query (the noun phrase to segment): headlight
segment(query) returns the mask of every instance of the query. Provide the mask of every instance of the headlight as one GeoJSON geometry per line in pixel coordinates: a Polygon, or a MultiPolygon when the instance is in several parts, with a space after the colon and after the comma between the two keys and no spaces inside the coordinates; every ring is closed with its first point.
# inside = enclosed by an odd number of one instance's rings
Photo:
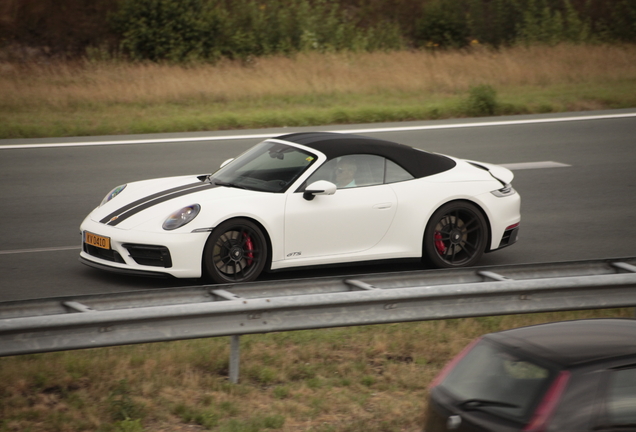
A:
{"type": "Polygon", "coordinates": [[[201,207],[199,204],[195,204],[183,208],[171,214],[164,222],[162,226],[164,230],[173,230],[181,227],[185,225],[191,221],[197,216],[200,211],[201,207]]]}
{"type": "Polygon", "coordinates": [[[125,189],[127,185],[125,184],[123,185],[118,186],[112,190],[105,196],[100,205],[100,207],[111,200],[125,189]]]}

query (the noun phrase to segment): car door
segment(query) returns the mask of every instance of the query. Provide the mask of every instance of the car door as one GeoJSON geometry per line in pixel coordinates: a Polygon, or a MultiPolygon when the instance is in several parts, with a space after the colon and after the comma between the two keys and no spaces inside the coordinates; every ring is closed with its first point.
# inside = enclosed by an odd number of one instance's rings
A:
{"type": "Polygon", "coordinates": [[[307,185],[317,180],[325,180],[340,184],[334,195],[317,195],[311,200],[305,199],[301,191],[291,194],[287,199],[285,213],[285,259],[312,258],[353,254],[369,250],[381,240],[391,225],[397,209],[397,198],[390,186],[383,184],[384,174],[384,158],[370,155],[350,155],[328,162],[308,180],[307,185]],[[357,163],[357,175],[354,180],[336,179],[336,170],[345,163],[357,163]]]}

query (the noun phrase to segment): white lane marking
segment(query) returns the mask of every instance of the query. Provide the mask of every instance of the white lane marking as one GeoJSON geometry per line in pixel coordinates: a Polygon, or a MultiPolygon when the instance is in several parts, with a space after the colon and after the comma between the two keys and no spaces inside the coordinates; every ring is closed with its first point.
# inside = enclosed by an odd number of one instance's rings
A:
{"type": "Polygon", "coordinates": [[[499,164],[499,165],[512,170],[537,169],[569,167],[572,166],[567,164],[551,161],[544,161],[540,162],[531,162],[517,163],[499,164]]]}
{"type": "Polygon", "coordinates": [[[0,255],[18,254],[23,253],[46,252],[62,251],[71,250],[78,250],[82,247],[78,246],[67,246],[65,247],[58,247],[40,248],[30,249],[8,250],[0,251],[0,255]]]}
{"type": "MultiPolygon", "coordinates": [[[[575,117],[568,117],[537,119],[516,120],[436,125],[357,129],[328,131],[328,132],[351,133],[371,133],[394,132],[464,128],[502,126],[580,121],[627,118],[636,117],[636,113],[626,113],[624,114],[613,114],[575,117]]],[[[229,140],[252,139],[263,139],[285,134],[280,132],[268,134],[230,135],[217,136],[149,139],[97,141],[69,142],[34,144],[0,145],[0,150],[19,149],[91,146],[103,146],[160,143],[176,143],[229,140]]]]}

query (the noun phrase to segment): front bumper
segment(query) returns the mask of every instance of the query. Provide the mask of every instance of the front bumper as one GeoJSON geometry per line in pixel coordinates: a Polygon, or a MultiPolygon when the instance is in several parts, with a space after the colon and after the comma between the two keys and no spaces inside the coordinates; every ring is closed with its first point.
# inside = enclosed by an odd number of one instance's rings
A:
{"type": "Polygon", "coordinates": [[[202,276],[201,263],[203,252],[209,233],[205,232],[146,232],[135,230],[125,230],[99,223],[87,218],[82,224],[80,228],[82,235],[82,250],[80,254],[80,261],[88,266],[119,273],[157,277],[170,275],[179,278],[198,278],[202,276]],[[108,250],[87,244],[84,240],[86,231],[111,239],[108,250]]]}
{"type": "Polygon", "coordinates": [[[90,267],[115,273],[133,276],[153,277],[158,278],[164,278],[171,277],[170,273],[148,271],[144,270],[136,270],[110,266],[101,264],[85,258],[80,254],[79,262],[90,267]]]}

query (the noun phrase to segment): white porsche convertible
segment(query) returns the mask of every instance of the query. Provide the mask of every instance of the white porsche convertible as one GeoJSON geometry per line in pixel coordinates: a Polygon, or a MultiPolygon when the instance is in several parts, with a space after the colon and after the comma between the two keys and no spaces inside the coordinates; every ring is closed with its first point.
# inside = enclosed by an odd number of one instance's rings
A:
{"type": "Polygon", "coordinates": [[[441,269],[474,265],[483,254],[511,245],[517,240],[520,218],[520,197],[510,184],[514,175],[504,167],[431,153],[400,144],[356,135],[317,132],[289,134],[265,140],[234,159],[227,161],[213,174],[163,178],[125,184],[112,190],[81,224],[82,241],[81,262],[94,267],[131,274],[188,278],[207,277],[218,283],[246,282],[256,279],[262,271],[308,266],[403,258],[421,258],[427,266],[441,269]]]}

